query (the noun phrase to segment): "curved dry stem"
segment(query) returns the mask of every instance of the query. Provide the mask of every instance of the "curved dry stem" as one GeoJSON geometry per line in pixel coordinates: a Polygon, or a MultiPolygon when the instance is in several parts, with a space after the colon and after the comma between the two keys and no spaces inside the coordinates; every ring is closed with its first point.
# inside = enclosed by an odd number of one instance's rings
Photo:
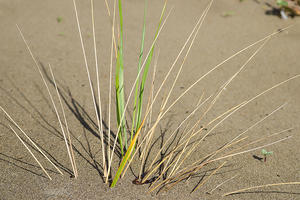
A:
{"type": "MultiPolygon", "coordinates": [[[[299,77],[300,77],[300,74],[296,75],[279,83],[265,90],[252,98],[247,101],[236,110],[234,112],[238,111],[240,109],[245,106],[249,103],[253,101],[259,97],[281,85],[299,77]]],[[[208,131],[208,133],[205,137],[210,133],[208,131]]],[[[220,123],[223,121],[219,122],[220,123]]],[[[224,122],[224,119],[223,120],[224,122]]]]}
{"type": "Polygon", "coordinates": [[[273,145],[286,140],[292,138],[292,136],[288,136],[285,138],[281,139],[274,142],[270,143],[257,147],[251,149],[236,153],[231,154],[224,156],[208,161],[206,162],[209,163],[214,162],[219,160],[223,160],[224,159],[233,157],[239,155],[254,151],[260,149],[264,148],[265,147],[273,145]]]}
{"type": "MultiPolygon", "coordinates": [[[[176,132],[176,131],[173,131],[173,132],[166,141],[161,148],[160,148],[152,162],[148,168],[147,172],[148,171],[151,170],[152,167],[160,154],[163,149],[168,143],[173,136],[176,132]]],[[[199,105],[198,106],[195,110],[199,109],[201,106],[207,102],[207,100],[209,100],[211,96],[209,97],[199,105]]],[[[176,150],[182,145],[180,145],[173,150],[176,150]]],[[[187,120],[191,115],[193,112],[186,118],[187,120]]],[[[186,137],[185,136],[188,134],[185,134],[182,138],[182,139],[186,137]]],[[[144,177],[143,181],[147,180],[144,177]]],[[[180,126],[182,126],[183,123],[181,123],[180,126]]],[[[180,127],[178,128],[176,129],[178,130],[180,127]]]]}
{"type": "Polygon", "coordinates": [[[261,188],[268,187],[278,186],[285,185],[300,185],[300,182],[287,182],[285,183],[277,183],[262,185],[250,187],[238,190],[232,192],[226,193],[221,196],[224,196],[222,197],[227,196],[243,192],[248,190],[261,188]]]}
{"type": "MultiPolygon", "coordinates": [[[[268,36],[270,37],[266,37],[264,42],[251,56],[242,66],[225,84],[223,87],[214,99],[211,104],[207,110],[202,116],[203,118],[207,113],[212,107],[221,94],[222,92],[231,82],[245,67],[251,60],[262,48],[270,38],[271,38],[272,34],[268,36]]],[[[192,88],[197,81],[188,88],[190,89],[188,89],[175,100],[164,113],[159,115],[157,120],[155,124],[153,126],[151,130],[151,134],[153,134],[155,128],[158,123],[166,113],[170,110],[172,106],[174,106],[187,91],[192,88]]],[[[151,168],[154,162],[152,162],[152,164],[150,165],[150,169],[151,168]]],[[[163,107],[167,104],[165,102],[163,107]]],[[[201,119],[197,121],[200,123],[201,119]]],[[[197,125],[196,123],[195,127],[197,125]]],[[[204,139],[206,137],[205,135],[204,139]]],[[[200,26],[198,29],[199,30],[200,26]]],[[[202,76],[203,77],[206,75],[202,76]]],[[[202,79],[201,77],[200,80],[202,79]]],[[[167,98],[168,99],[169,95],[167,98]]],[[[180,70],[179,71],[180,73],[180,70]]],[[[176,79],[175,80],[176,82],[176,79]]]]}
{"type": "MultiPolygon", "coordinates": [[[[193,136],[197,135],[197,134],[202,132],[203,128],[203,126],[200,130],[192,134],[191,135],[188,139],[184,142],[185,144],[184,148],[183,148],[181,153],[171,171],[169,176],[172,176],[173,173],[175,173],[188,157],[196,148],[201,142],[202,141],[204,137],[200,140],[195,143],[190,149],[189,151],[184,158],[180,163],[178,166],[177,165],[186,148],[193,136]],[[177,169],[176,167],[177,166],[177,169]]],[[[215,127],[217,126],[225,120],[234,113],[236,109],[242,105],[242,104],[239,105],[234,107],[225,112],[216,118],[217,119],[224,116],[224,115],[228,114],[222,121],[215,126],[215,127]]],[[[209,131],[211,132],[214,128],[213,128],[209,131]]],[[[207,136],[209,134],[208,132],[207,136]]],[[[216,120],[211,120],[214,121],[216,120]]]]}
{"type": "Polygon", "coordinates": [[[258,121],[249,127],[244,131],[230,141],[229,144],[231,143],[240,137],[253,128],[265,120],[271,116],[276,112],[278,111],[286,105],[287,105],[287,102],[283,104],[274,110],[269,114],[258,121]]]}
{"type": "MultiPolygon", "coordinates": [[[[178,183],[183,180],[190,176],[197,171],[198,171],[204,166],[210,163],[229,158],[239,155],[254,151],[258,149],[261,149],[265,147],[270,146],[275,144],[286,140],[291,138],[293,136],[288,136],[288,137],[278,140],[274,142],[270,143],[254,148],[240,152],[217,158],[217,159],[206,161],[199,165],[188,168],[185,168],[184,171],[182,170],[172,177],[166,179],[154,187],[149,190],[149,192],[151,192],[158,188],[158,187],[171,181],[174,180],[179,179],[175,182],[178,183]]],[[[202,158],[201,160],[203,160],[202,158]]]]}
{"type": "MultiPolygon", "coordinates": [[[[189,142],[192,137],[199,133],[199,131],[197,132],[193,134],[187,139],[172,150],[169,155],[170,155],[178,150],[181,146],[185,144],[184,148],[181,150],[181,154],[184,154],[185,148],[189,142]]],[[[147,169],[150,170],[151,170],[151,171],[147,173],[147,176],[144,177],[142,181],[143,182],[145,182],[155,171],[154,169],[156,169],[163,163],[161,160],[161,162],[157,164],[152,171],[151,168],[152,168],[152,166],[147,169]]],[[[199,143],[198,141],[191,149],[187,154],[185,158],[184,157],[183,162],[187,157],[196,147],[199,143]]],[[[239,105],[230,109],[224,113],[217,117],[218,119],[221,115],[222,116],[233,110],[234,111],[239,105]]],[[[174,169],[178,162],[181,156],[182,155],[180,155],[175,164],[169,176],[170,177],[174,170],[174,169]]],[[[199,130],[203,130],[203,126],[202,128],[199,130]]],[[[183,163],[181,162],[179,166],[183,163]]]]}
{"type": "Polygon", "coordinates": [[[215,66],[210,70],[198,79],[192,84],[191,84],[189,88],[188,88],[172,103],[169,108],[173,106],[189,91],[203,79],[218,68],[233,58],[255,45],[266,40],[279,33],[285,30],[286,30],[292,26],[289,26],[279,31],[277,31],[251,44],[239,51],[234,54],[226,59],[215,66]]]}
{"type": "Polygon", "coordinates": [[[286,129],[272,134],[261,138],[257,140],[251,142],[238,148],[233,150],[227,153],[231,154],[231,153],[236,151],[240,149],[242,149],[246,147],[259,142],[267,138],[269,138],[283,133],[286,132],[293,130],[293,128],[288,128],[290,129],[286,129]]]}

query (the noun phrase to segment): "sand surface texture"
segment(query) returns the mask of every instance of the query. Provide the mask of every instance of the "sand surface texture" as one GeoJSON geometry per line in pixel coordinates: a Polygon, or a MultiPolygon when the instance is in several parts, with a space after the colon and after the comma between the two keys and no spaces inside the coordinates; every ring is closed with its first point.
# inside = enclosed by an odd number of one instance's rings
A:
{"type": "MultiPolygon", "coordinates": [[[[150,184],[140,185],[131,184],[139,171],[140,161],[136,159],[124,178],[112,189],[103,183],[102,175],[101,144],[95,123],[96,119],[85,69],[72,0],[0,0],[0,104],[63,172],[63,177],[36,151],[32,150],[54,180],[49,180],[32,157],[10,129],[11,124],[3,112],[0,112],[0,200],[59,199],[193,199],[254,199],[275,200],[300,199],[300,185],[290,185],[250,190],[239,194],[223,197],[224,193],[252,186],[273,183],[300,181],[300,78],[291,81],[269,92],[241,109],[225,121],[206,138],[185,163],[191,163],[220,147],[283,104],[287,102],[285,106],[245,134],[248,138],[238,147],[285,129],[294,128],[292,130],[243,148],[245,150],[291,136],[292,138],[265,148],[274,153],[264,162],[254,157],[262,157],[260,149],[232,158],[198,190],[192,193],[193,189],[220,165],[222,161],[216,162],[204,168],[188,180],[184,180],[168,191],[146,193],[150,184]],[[71,167],[58,122],[46,89],[17,29],[16,24],[20,26],[39,64],[53,94],[55,90],[49,79],[50,75],[48,65],[52,65],[55,77],[65,99],[64,106],[72,137],[79,177],[70,179],[71,167]],[[206,193],[237,174],[238,176],[222,185],[210,194],[206,193]]],[[[300,18],[282,20],[277,16],[265,14],[271,9],[266,3],[274,5],[276,1],[232,0],[215,0],[202,26],[171,95],[168,106],[196,80],[219,63],[243,48],[275,31],[291,25],[295,25],[289,29],[274,36],[227,87],[202,123],[206,123],[232,107],[254,96],[280,82],[300,73],[300,18]]],[[[207,5],[209,1],[195,0],[169,0],[167,7],[167,13],[173,7],[172,12],[158,39],[154,58],[159,54],[154,90],[157,90],[193,27],[207,5]]],[[[174,106],[157,127],[155,134],[157,140],[151,151],[155,153],[162,143],[194,108],[203,92],[205,98],[214,93],[243,65],[260,45],[256,45],[223,65],[201,81],[179,102],[174,106]]],[[[143,0],[125,0],[123,4],[124,24],[124,49],[125,91],[127,97],[136,76],[143,17],[143,0]]],[[[111,19],[108,15],[104,0],[95,1],[95,12],[97,41],[99,57],[103,118],[104,122],[108,123],[108,97],[111,33],[111,19]]],[[[93,42],[90,9],[90,1],[77,1],[77,5],[90,68],[94,84],[96,83],[93,52],[93,42]]],[[[162,0],[151,0],[148,5],[145,47],[147,53],[152,42],[163,5],[162,0]]],[[[181,56],[153,110],[153,118],[157,116],[163,97],[175,78],[183,58],[181,56]]],[[[112,108],[112,131],[116,133],[115,108],[112,108]]],[[[113,176],[115,173],[120,159],[116,153],[113,163],[113,176]]],[[[201,109],[189,123],[194,123],[205,109],[201,109]]],[[[133,105],[129,104],[128,115],[132,112],[133,105]]],[[[149,83],[146,93],[146,100],[149,94],[149,83]]],[[[108,1],[112,13],[112,1],[108,1]]],[[[151,152],[147,166],[153,157],[151,152]]],[[[59,105],[57,96],[54,101],[59,105]]],[[[152,64],[149,74],[153,72],[152,64]]],[[[25,140],[24,135],[17,133],[25,140]]]]}

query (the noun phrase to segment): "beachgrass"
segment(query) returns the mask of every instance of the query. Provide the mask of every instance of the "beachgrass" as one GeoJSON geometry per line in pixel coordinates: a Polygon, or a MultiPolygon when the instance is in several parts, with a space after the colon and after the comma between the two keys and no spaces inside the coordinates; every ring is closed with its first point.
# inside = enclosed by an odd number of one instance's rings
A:
{"type": "MultiPolygon", "coordinates": [[[[145,50],[147,7],[149,1],[145,0],[144,15],[140,18],[142,23],[140,50],[131,50],[138,52],[136,72],[136,76],[132,85],[125,85],[125,72],[127,68],[124,63],[126,57],[124,51],[124,32],[122,0],[106,2],[108,16],[111,20],[111,37],[109,74],[108,78],[109,88],[100,88],[101,70],[98,63],[97,42],[95,27],[94,1],[91,0],[91,17],[94,60],[96,73],[92,75],[87,56],[85,43],[82,33],[76,0],[73,0],[75,15],[85,68],[91,94],[90,98],[93,105],[97,130],[101,144],[103,179],[110,187],[115,187],[121,177],[125,176],[130,166],[134,163],[138,166],[138,175],[132,183],[139,185],[150,184],[148,192],[169,190],[182,181],[195,177],[206,167],[212,168],[211,172],[191,190],[193,192],[199,189],[234,158],[240,155],[262,149],[280,143],[293,137],[287,134],[293,128],[289,127],[260,138],[252,138],[246,135],[251,130],[266,120],[286,106],[288,102],[283,102],[275,108],[271,108],[267,116],[262,117],[222,145],[218,146],[212,151],[192,161],[191,157],[199,152],[213,132],[227,120],[246,106],[284,84],[300,77],[300,73],[280,81],[276,84],[237,104],[232,106],[222,113],[216,113],[212,119],[209,115],[215,106],[221,99],[224,92],[255,58],[255,57],[274,36],[291,27],[287,27],[274,32],[254,42],[238,51],[218,64],[211,67],[209,71],[202,75],[179,94],[174,94],[174,89],[181,77],[186,76],[183,71],[187,59],[208,14],[210,9],[213,5],[213,0],[210,0],[179,50],[158,88],[155,87],[159,55],[159,48],[156,47],[158,39],[172,11],[167,6],[167,0],[162,6],[161,13],[152,42],[149,49],[145,50]],[[215,92],[208,94],[204,91],[199,92],[199,98],[192,111],[187,115],[182,114],[182,120],[171,133],[167,135],[160,147],[154,148],[158,139],[164,136],[158,134],[157,129],[170,112],[197,84],[201,83],[216,70],[222,67],[225,63],[246,51],[256,48],[244,63],[226,80],[215,88],[215,92]],[[112,105],[115,105],[117,126],[111,127],[112,112],[112,105]],[[108,127],[104,128],[103,107],[108,109],[108,127]],[[103,104],[102,90],[108,90],[108,104],[103,104]],[[112,166],[115,155],[119,155],[120,162],[118,166],[112,166]],[[130,91],[126,97],[125,92],[127,87],[130,91]],[[95,84],[92,80],[93,75],[97,79],[95,84]],[[170,101],[173,94],[175,100],[170,101]],[[149,72],[153,72],[150,79],[149,72]],[[114,89],[111,85],[115,81],[114,89]],[[150,89],[146,94],[145,89],[150,89]],[[110,133],[115,133],[113,137],[110,133]],[[111,3],[112,11],[109,4],[111,3]]],[[[74,153],[72,140],[65,112],[63,97],[57,84],[50,63],[49,68],[51,76],[50,80],[56,92],[56,97],[59,102],[59,110],[55,103],[54,96],[50,91],[49,85],[33,52],[21,29],[17,26],[21,36],[33,60],[48,93],[60,127],[74,178],[79,177],[76,161],[76,153],[74,153]]],[[[4,107],[0,107],[7,117],[25,136],[40,153],[62,174],[61,170],[35,144],[7,112],[4,107]]],[[[49,179],[53,179],[11,125],[10,128],[32,156],[49,179]]],[[[255,188],[261,188],[266,186],[257,186],[223,194],[225,196],[255,188]]],[[[265,185],[267,186],[291,184],[300,184],[298,182],[265,185]]],[[[208,193],[213,192],[220,184],[215,188],[208,193]]]]}

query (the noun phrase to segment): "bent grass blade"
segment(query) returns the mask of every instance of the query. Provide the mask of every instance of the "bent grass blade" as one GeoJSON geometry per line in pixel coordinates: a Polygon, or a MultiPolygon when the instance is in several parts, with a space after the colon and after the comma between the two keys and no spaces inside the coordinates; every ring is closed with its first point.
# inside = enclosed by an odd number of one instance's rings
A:
{"type": "Polygon", "coordinates": [[[143,126],[145,120],[145,118],[142,122],[140,127],[134,137],[130,144],[126,153],[122,160],[122,161],[117,171],[113,181],[110,187],[114,187],[118,180],[126,164],[128,159],[129,159],[135,145],[138,137],[141,131],[141,129],[143,126]]]}

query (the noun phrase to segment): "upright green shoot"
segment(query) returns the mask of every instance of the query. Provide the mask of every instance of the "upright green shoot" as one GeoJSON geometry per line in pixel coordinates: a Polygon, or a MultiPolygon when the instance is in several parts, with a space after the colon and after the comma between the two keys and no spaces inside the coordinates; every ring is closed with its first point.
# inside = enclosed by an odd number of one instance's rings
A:
{"type": "MultiPolygon", "coordinates": [[[[145,84],[147,77],[149,69],[152,59],[154,50],[154,46],[152,46],[149,56],[147,57],[144,69],[140,87],[139,92],[137,92],[138,90],[138,83],[136,86],[135,102],[133,103],[135,104],[134,109],[132,126],[135,126],[135,131],[136,133],[141,124],[142,105],[143,101],[143,97],[145,84]],[[135,115],[135,111],[137,111],[136,114],[136,116],[135,115]],[[137,100],[138,98],[138,102],[137,100]],[[135,120],[136,117],[136,121],[135,120]]],[[[145,5],[144,19],[143,34],[141,48],[139,60],[138,71],[140,71],[142,54],[143,54],[144,39],[145,29],[145,21],[146,5],[147,1],[146,0],[145,5]]],[[[155,36],[155,38],[157,37],[159,29],[160,29],[162,21],[165,11],[167,1],[166,0],[162,11],[155,36]]],[[[131,140],[133,136],[133,130],[132,128],[131,135],[131,140]]]]}
{"type": "Polygon", "coordinates": [[[267,159],[267,155],[271,155],[274,153],[272,151],[268,152],[267,150],[263,149],[262,148],[261,152],[264,157],[264,161],[265,163],[267,159]]]}
{"type": "MultiPolygon", "coordinates": [[[[126,150],[125,156],[123,153],[123,157],[120,165],[118,169],[111,185],[111,187],[114,187],[118,180],[125,166],[133,151],[137,141],[137,139],[139,136],[141,132],[141,128],[142,128],[147,116],[147,113],[146,115],[140,124],[140,125],[131,141],[129,146],[126,150]]],[[[129,100],[136,84],[137,82],[141,71],[145,66],[149,57],[151,52],[153,52],[153,47],[163,27],[166,22],[167,19],[170,14],[170,11],[161,25],[152,44],[142,65],[141,64],[141,69],[138,74],[136,79],[129,94],[127,104],[126,102],[125,109],[126,109],[128,105],[129,100]]],[[[111,166],[111,162],[114,154],[112,152],[109,165],[109,170],[111,166]]],[[[114,143],[113,149],[112,151],[114,152],[116,141],[117,138],[115,138],[114,143]]],[[[166,5],[166,2],[165,4],[162,13],[164,13],[166,5]]],[[[121,120],[123,120],[125,112],[121,117],[121,120]]],[[[121,127],[120,125],[117,132],[119,132],[119,130],[121,127]]]]}
{"type": "MultiPolygon", "coordinates": [[[[139,56],[138,67],[138,74],[139,74],[141,69],[142,59],[144,47],[144,42],[146,26],[146,15],[147,5],[148,1],[146,0],[145,0],[144,13],[143,25],[142,36],[140,52],[139,56]]],[[[140,80],[139,76],[136,85],[135,91],[134,106],[132,121],[131,136],[131,140],[132,142],[134,128],[137,126],[135,122],[137,104],[138,96],[138,88],[140,80]]]]}
{"type": "Polygon", "coordinates": [[[124,76],[123,71],[124,73],[123,56],[123,26],[122,5],[122,1],[120,0],[118,1],[119,9],[119,14],[120,34],[118,44],[117,56],[116,71],[116,83],[115,87],[116,91],[116,103],[117,109],[116,107],[117,117],[117,122],[120,129],[118,133],[117,132],[118,136],[121,150],[121,154],[123,155],[124,143],[127,150],[127,135],[125,127],[125,117],[122,117],[124,112],[124,105],[125,101],[124,96],[124,76]]]}

